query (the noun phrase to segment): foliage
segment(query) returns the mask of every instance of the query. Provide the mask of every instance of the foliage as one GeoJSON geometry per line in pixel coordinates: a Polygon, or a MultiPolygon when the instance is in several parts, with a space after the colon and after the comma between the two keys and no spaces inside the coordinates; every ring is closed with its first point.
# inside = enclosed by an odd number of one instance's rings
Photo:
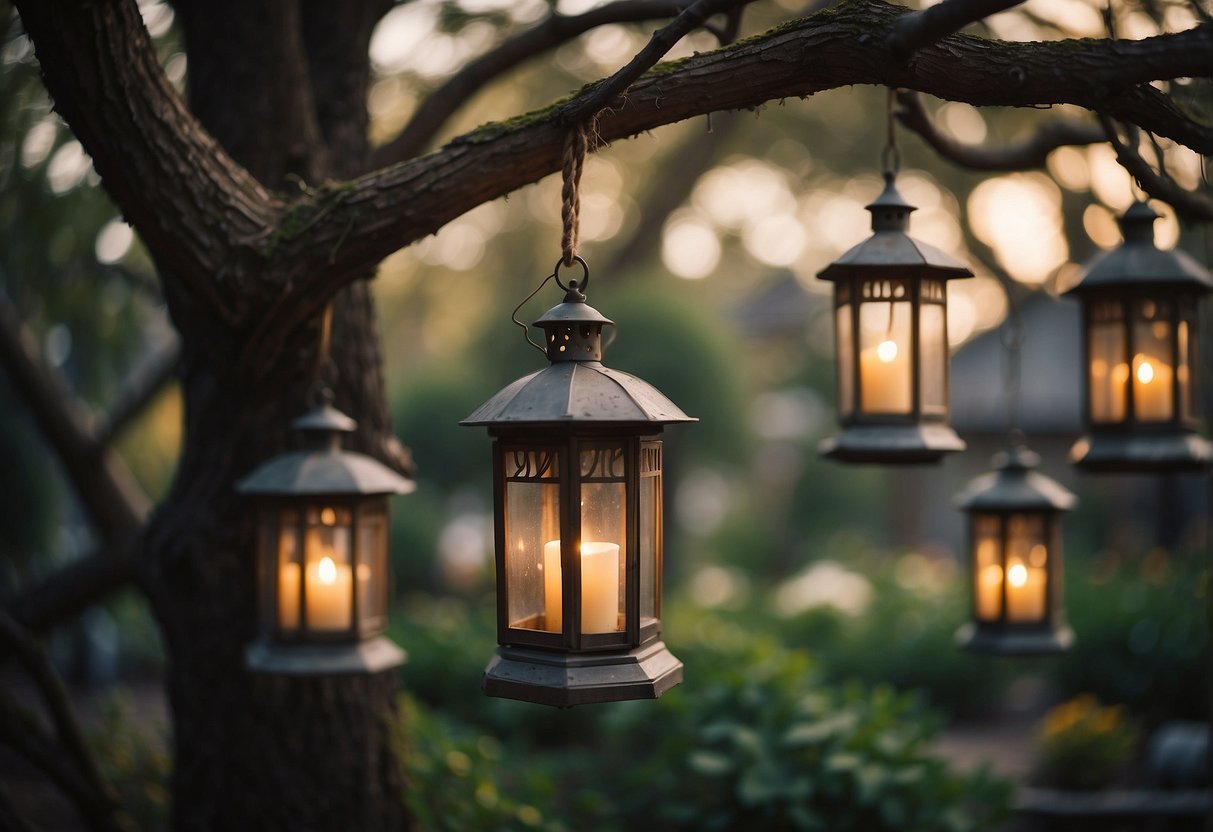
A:
{"type": "Polygon", "coordinates": [[[171,770],[167,733],[162,725],[149,723],[145,718],[136,716],[136,705],[129,696],[114,695],[101,703],[98,724],[91,732],[91,742],[102,774],[115,790],[120,813],[119,820],[125,828],[147,832],[169,828],[169,781],[171,770]]]}
{"type": "Polygon", "coordinates": [[[1092,789],[1109,785],[1120,769],[1134,757],[1139,743],[1139,731],[1133,723],[1125,719],[1121,706],[1101,707],[1094,696],[1083,694],[1050,710],[1043,722],[1036,764],[1036,778],[1042,783],[1063,788],[1092,789]]]}

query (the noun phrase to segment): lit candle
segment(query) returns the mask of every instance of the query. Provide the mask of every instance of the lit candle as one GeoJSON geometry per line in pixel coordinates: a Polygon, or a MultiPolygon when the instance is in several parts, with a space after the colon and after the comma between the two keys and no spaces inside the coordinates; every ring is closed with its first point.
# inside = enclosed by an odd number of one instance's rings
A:
{"type": "Polygon", "coordinates": [[[867,412],[888,412],[899,413],[910,412],[912,405],[911,375],[908,350],[901,349],[895,341],[887,338],[875,347],[862,350],[860,354],[861,398],[863,410],[867,412]]]}
{"type": "Polygon", "coordinates": [[[298,563],[289,562],[281,564],[279,571],[278,596],[278,605],[279,627],[283,630],[295,630],[299,625],[299,581],[300,572],[298,563]]]}
{"type": "Polygon", "coordinates": [[[1042,621],[1045,617],[1045,569],[1027,566],[1019,560],[1009,566],[1006,573],[1007,581],[1007,620],[1012,621],[1042,621]]]}
{"type": "Polygon", "coordinates": [[[306,593],[307,627],[311,630],[345,630],[350,628],[352,595],[352,573],[349,565],[335,563],[332,558],[326,556],[308,567],[306,593]]]}
{"type": "MultiPolygon", "coordinates": [[[[618,594],[620,546],[614,543],[588,541],[581,544],[581,575],[582,599],[581,631],[585,633],[612,632],[617,631],[619,609],[618,594]]],[[[560,631],[563,625],[562,612],[562,590],[561,545],[559,540],[546,542],[544,549],[545,631],[560,631]]]]}
{"type": "Polygon", "coordinates": [[[1002,569],[996,564],[991,564],[980,569],[977,575],[976,596],[976,617],[983,620],[999,620],[1001,605],[1002,569]]]}
{"type": "Polygon", "coordinates": [[[1139,354],[1134,357],[1133,390],[1135,411],[1138,421],[1166,421],[1172,417],[1172,372],[1170,366],[1154,357],[1143,354],[1139,354]]]}

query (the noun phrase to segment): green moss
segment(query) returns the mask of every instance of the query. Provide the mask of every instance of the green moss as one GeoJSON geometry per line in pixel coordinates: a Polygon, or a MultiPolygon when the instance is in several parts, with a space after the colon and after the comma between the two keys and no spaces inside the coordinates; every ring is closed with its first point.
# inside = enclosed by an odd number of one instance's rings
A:
{"type": "MultiPolygon", "coordinates": [[[[356,192],[358,186],[352,181],[333,182],[329,181],[311,191],[304,197],[298,199],[286,209],[275,230],[267,239],[262,249],[263,256],[271,261],[288,246],[312,228],[323,218],[344,204],[347,196],[356,192]]],[[[360,209],[349,211],[347,223],[350,227],[356,224],[360,215],[360,209]]]]}

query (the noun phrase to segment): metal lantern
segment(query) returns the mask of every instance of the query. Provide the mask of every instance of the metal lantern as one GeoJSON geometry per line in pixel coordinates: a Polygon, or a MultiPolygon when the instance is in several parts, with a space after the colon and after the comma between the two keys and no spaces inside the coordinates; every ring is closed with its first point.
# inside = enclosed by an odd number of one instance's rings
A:
{"type": "Polygon", "coordinates": [[[370,457],[341,449],[341,435],[355,430],[355,421],[327,404],[293,421],[291,426],[311,439],[305,449],[276,456],[253,471],[236,489],[259,499],[258,577],[261,636],[246,651],[247,664],[252,670],[269,673],[308,674],[373,673],[403,663],[404,653],[382,634],[386,626],[388,602],[388,495],[412,492],[415,484],[370,457]]]}
{"type": "Polygon", "coordinates": [[[1028,655],[1065,651],[1073,642],[1073,633],[1066,623],[1062,599],[1062,555],[1060,515],[1076,505],[1076,496],[1055,481],[1033,470],[1039,464],[1039,456],[1023,446],[994,456],[995,471],[976,478],[957,499],[958,505],[969,515],[972,607],[972,620],[957,632],[958,645],[970,650],[1007,655],[1028,655]]]}
{"type": "Polygon", "coordinates": [[[867,209],[871,212],[873,235],[830,264],[817,277],[833,282],[837,361],[837,396],[842,435],[821,442],[820,451],[826,456],[846,462],[922,463],[938,461],[945,453],[964,450],[965,445],[948,424],[948,363],[946,281],[973,275],[963,263],[907,234],[909,215],[915,209],[895,190],[893,173],[885,173],[886,188],[867,209]]]}
{"type": "Polygon", "coordinates": [[[602,365],[602,328],[613,323],[586,304],[582,286],[570,280],[564,300],[533,323],[543,330],[549,366],[515,381],[492,397],[460,424],[487,427],[492,435],[499,651],[486,669],[483,686],[487,695],[560,706],[657,697],[682,679],[682,666],[661,641],[660,601],[663,537],[661,432],[665,424],[694,421],[646,381],[602,365]]]}
{"type": "Polygon", "coordinates": [[[1152,225],[1159,215],[1143,202],[1135,202],[1120,219],[1124,243],[1092,262],[1069,292],[1079,297],[1083,310],[1086,419],[1088,433],[1071,449],[1071,461],[1083,468],[1098,471],[1154,471],[1203,469],[1213,461],[1213,446],[1199,433],[1198,358],[1199,300],[1213,288],[1213,274],[1181,250],[1163,251],[1155,246],[1152,225]]]}

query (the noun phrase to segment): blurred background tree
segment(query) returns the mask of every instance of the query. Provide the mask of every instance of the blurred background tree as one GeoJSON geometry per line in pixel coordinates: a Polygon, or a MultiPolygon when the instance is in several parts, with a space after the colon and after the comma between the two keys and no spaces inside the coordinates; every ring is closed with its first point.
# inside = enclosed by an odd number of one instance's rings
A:
{"type": "MultiPolygon", "coordinates": [[[[653,29],[691,6],[705,16],[622,101],[609,100],[582,183],[582,250],[596,273],[593,300],[621,329],[610,363],[651,381],[702,423],[669,438],[669,638],[677,653],[704,657],[741,631],[782,641],[789,668],[811,651],[816,681],[896,684],[955,714],[989,713],[1014,694],[1039,705],[1084,692],[1133,708],[1147,723],[1206,714],[1207,497],[1196,477],[1074,479],[1059,455],[1077,429],[1077,371],[1047,385],[1040,440],[1049,468],[1084,497],[1068,532],[1070,608],[1081,646],[1070,661],[1010,667],[953,655],[949,635],[965,614],[960,522],[947,501],[999,441],[998,430],[957,401],[957,423],[973,450],[929,473],[825,466],[812,449],[832,428],[832,338],[826,289],[813,275],[867,233],[863,205],[877,193],[886,101],[879,83],[899,88],[901,189],[918,207],[912,233],[970,262],[978,276],[950,287],[949,339],[960,354],[953,397],[981,404],[1002,396],[997,366],[976,360],[1007,312],[1000,280],[1014,280],[1050,304],[1084,258],[1119,242],[1114,217],[1134,199],[1133,179],[1161,201],[1160,244],[1209,247],[1199,223],[1213,217],[1200,154],[1209,152],[1210,23],[1199,3],[1097,2],[943,3],[936,18],[877,3],[496,2],[206,3],[114,2],[84,10],[66,2],[0,4],[5,29],[0,61],[0,283],[4,291],[4,491],[0,590],[20,634],[70,631],[82,609],[93,610],[83,635],[113,659],[90,674],[165,668],[175,742],[170,785],[177,828],[394,826],[403,816],[401,772],[377,716],[396,712],[396,677],[332,681],[323,691],[258,689],[242,666],[242,647],[254,631],[250,512],[231,493],[233,481],[287,442],[285,426],[307,399],[319,311],[336,302],[337,403],[361,421],[355,446],[418,476],[422,487],[392,514],[397,637],[414,656],[404,675],[416,721],[458,719],[524,758],[526,728],[575,744],[596,716],[544,715],[478,697],[476,678],[491,648],[491,524],[486,442],[455,425],[487,394],[534,365],[507,313],[548,273],[560,250],[560,181],[555,172],[569,111],[538,108],[570,95],[574,106],[644,47],[653,29]],[[348,733],[337,755],[328,729],[299,730],[296,696],[348,733]],[[98,602],[120,642],[96,645],[98,602]],[[1095,114],[1123,122],[1115,147],[1095,114]]],[[[708,691],[730,702],[740,681],[688,663],[688,684],[662,712],[688,732],[720,719],[708,691]]],[[[761,821],[769,797],[747,790],[738,807],[707,806],[654,784],[648,800],[668,799],[689,827],[712,815],[761,821]]],[[[788,669],[773,672],[762,696],[795,699],[788,669]]],[[[466,729],[445,725],[420,743],[444,761],[455,751],[438,737],[466,729]]],[[[1047,380],[1048,355],[1025,367],[1024,396],[1047,380]]],[[[558,767],[521,790],[552,802],[558,767]]],[[[662,729],[622,707],[631,738],[662,729]]],[[[696,776],[745,779],[699,755],[696,776]]],[[[596,797],[568,817],[607,817],[596,797]]],[[[675,731],[661,760],[690,754],[675,731]]],[[[532,318],[557,299],[544,293],[521,312],[532,318]]],[[[728,659],[759,664],[747,645],[728,659]]],[[[518,799],[510,823],[532,819],[518,799]]],[[[444,762],[434,782],[461,776],[444,762]]],[[[429,812],[414,791],[407,812],[429,812]]]]}

